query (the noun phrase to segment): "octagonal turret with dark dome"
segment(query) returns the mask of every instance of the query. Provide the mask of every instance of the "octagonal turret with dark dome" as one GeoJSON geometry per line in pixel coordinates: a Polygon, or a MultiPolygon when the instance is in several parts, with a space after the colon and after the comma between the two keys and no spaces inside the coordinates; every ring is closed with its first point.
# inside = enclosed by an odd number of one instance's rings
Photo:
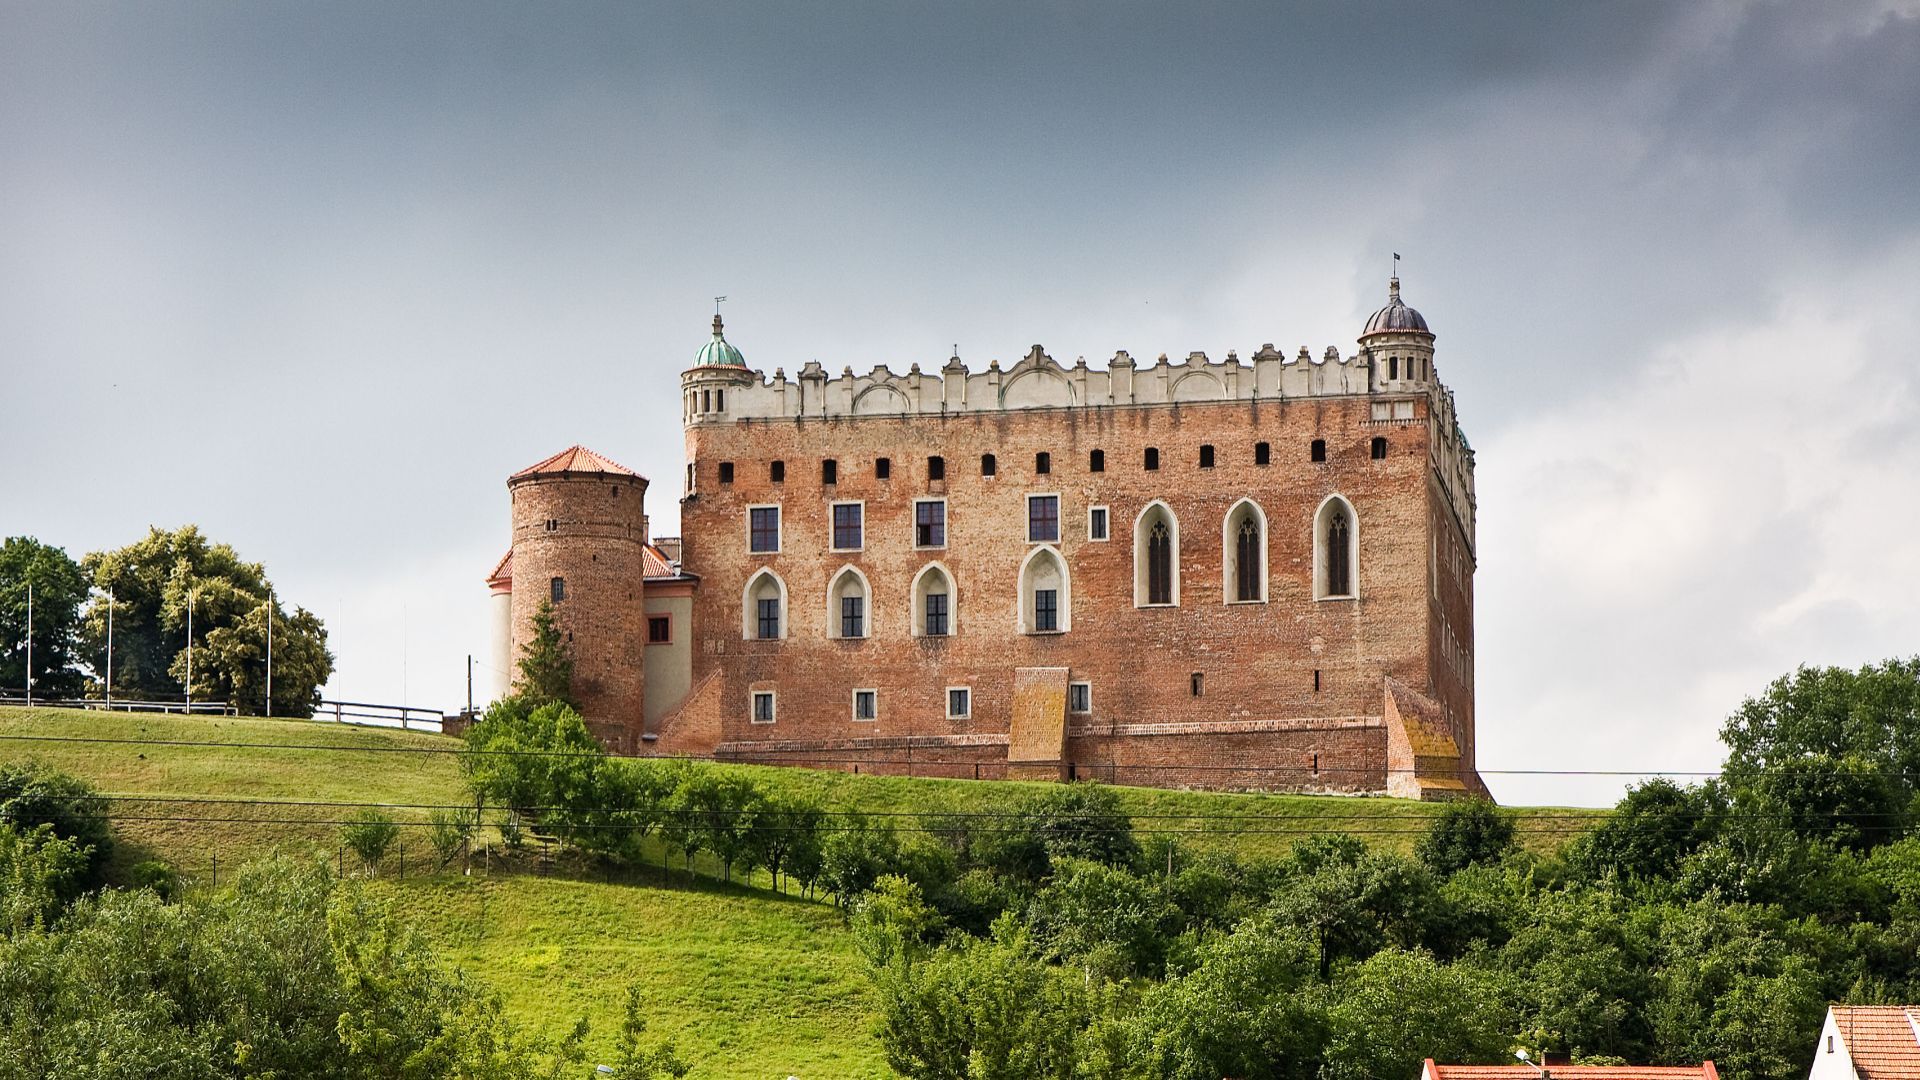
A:
{"type": "Polygon", "coordinates": [[[1396,333],[1408,333],[1432,335],[1424,318],[1418,311],[1406,305],[1400,297],[1400,284],[1397,276],[1390,279],[1388,304],[1374,312],[1368,320],[1361,336],[1362,340],[1374,334],[1396,333]]]}

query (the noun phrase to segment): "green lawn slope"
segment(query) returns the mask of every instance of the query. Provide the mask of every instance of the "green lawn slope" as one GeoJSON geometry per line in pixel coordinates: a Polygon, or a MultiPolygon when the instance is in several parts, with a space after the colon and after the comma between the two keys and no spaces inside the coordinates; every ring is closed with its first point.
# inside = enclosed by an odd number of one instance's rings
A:
{"type": "MultiPolygon", "coordinates": [[[[407,876],[380,884],[462,967],[500,991],[512,1012],[557,1036],[584,1014],[594,1024],[590,1049],[609,1053],[628,984],[641,986],[652,1031],[675,1039],[700,1076],[868,1077],[888,1075],[868,1019],[864,977],[836,908],[758,888],[642,869],[629,884],[542,876],[537,861],[495,859],[496,838],[468,876],[430,873],[424,829],[404,828],[401,854],[383,872],[407,876]]],[[[121,868],[141,859],[164,858],[194,881],[274,850],[320,850],[337,859],[339,824],[358,804],[382,804],[402,823],[423,823],[431,807],[465,803],[454,739],[437,735],[306,721],[111,713],[0,707],[0,760],[34,758],[88,780],[112,797],[121,868]]],[[[1392,799],[1157,791],[1115,788],[1142,833],[1175,833],[1184,844],[1275,855],[1314,831],[1343,831],[1395,849],[1409,849],[1437,806],[1392,799]]],[[[726,766],[749,773],[765,787],[809,793],[831,807],[893,816],[898,828],[913,828],[918,813],[998,812],[1043,785],[873,776],[768,767],[726,766]]],[[[1544,850],[1593,821],[1592,811],[1546,809],[1521,812],[1522,840],[1544,850]]]]}

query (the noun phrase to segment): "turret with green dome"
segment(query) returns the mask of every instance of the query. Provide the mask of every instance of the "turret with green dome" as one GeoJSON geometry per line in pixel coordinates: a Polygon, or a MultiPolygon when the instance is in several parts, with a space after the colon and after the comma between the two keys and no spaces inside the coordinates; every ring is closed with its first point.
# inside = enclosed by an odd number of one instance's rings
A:
{"type": "Polygon", "coordinates": [[[728,392],[753,384],[756,376],[747,366],[742,352],[725,339],[722,319],[716,311],[712,326],[712,338],[697,352],[694,364],[683,372],[683,421],[689,423],[725,421],[728,417],[728,392]]]}

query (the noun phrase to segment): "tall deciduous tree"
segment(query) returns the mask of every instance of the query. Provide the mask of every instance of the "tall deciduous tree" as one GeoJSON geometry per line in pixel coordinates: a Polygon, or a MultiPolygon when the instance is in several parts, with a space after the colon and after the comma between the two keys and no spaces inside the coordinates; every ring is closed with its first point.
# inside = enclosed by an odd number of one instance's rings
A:
{"type": "Polygon", "coordinates": [[[193,694],[196,698],[228,700],[243,711],[257,713],[266,707],[267,634],[272,633],[273,713],[304,716],[333,669],[324,627],[315,615],[297,607],[290,617],[280,606],[261,564],[246,562],[228,545],[211,542],[193,525],[170,531],[151,528],[146,538],[123,548],[88,554],[81,564],[96,591],[84,619],[82,648],[90,664],[104,676],[109,600],[111,596],[113,642],[112,689],[119,696],[176,698],[185,691],[188,614],[191,605],[194,642],[193,694]]]}
{"type": "Polygon", "coordinates": [[[12,537],[0,542],[0,692],[26,692],[27,684],[29,594],[31,590],[33,694],[45,697],[72,697],[82,693],[84,682],[77,655],[81,607],[86,600],[87,582],[79,566],[62,550],[29,537],[12,537]]]}

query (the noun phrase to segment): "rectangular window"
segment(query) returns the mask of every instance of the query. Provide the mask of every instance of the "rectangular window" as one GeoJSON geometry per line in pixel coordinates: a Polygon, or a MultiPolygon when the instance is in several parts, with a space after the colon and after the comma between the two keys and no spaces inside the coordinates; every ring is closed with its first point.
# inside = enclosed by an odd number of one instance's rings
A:
{"type": "Polygon", "coordinates": [[[1388,455],[1388,440],[1383,437],[1375,437],[1371,440],[1370,449],[1370,457],[1374,460],[1385,460],[1388,455]]]}
{"type": "Polygon", "coordinates": [[[1214,467],[1215,460],[1214,447],[1211,445],[1201,445],[1199,452],[1199,466],[1202,468],[1210,468],[1214,467]]]}
{"type": "Polygon", "coordinates": [[[864,636],[864,596],[843,596],[840,601],[840,636],[844,638],[859,638],[864,636]]]}
{"type": "Polygon", "coordinates": [[[1058,591],[1051,589],[1037,589],[1034,594],[1035,616],[1035,631],[1054,631],[1059,629],[1058,614],[1058,591]]]}
{"type": "Polygon", "coordinates": [[[891,466],[890,459],[882,457],[875,460],[874,472],[876,478],[884,480],[890,478],[891,466]]]}
{"type": "Polygon", "coordinates": [[[648,642],[652,644],[669,643],[671,639],[671,622],[670,617],[660,616],[648,617],[648,642]]]}
{"type": "Polygon", "coordinates": [[[769,471],[769,477],[771,482],[776,483],[784,483],[785,471],[784,461],[778,460],[770,462],[769,471]]]}
{"type": "Polygon", "coordinates": [[[970,717],[970,688],[949,688],[947,692],[947,718],[952,719],[966,719],[970,717]]]}
{"type": "Polygon", "coordinates": [[[734,477],[734,464],[729,461],[724,461],[719,464],[718,469],[718,476],[720,484],[729,484],[733,483],[734,477]]]}
{"type": "Polygon", "coordinates": [[[1159,452],[1157,448],[1150,447],[1145,449],[1144,454],[1144,467],[1146,471],[1154,471],[1158,470],[1160,466],[1159,457],[1159,452]]]}
{"type": "Polygon", "coordinates": [[[1269,465],[1271,460],[1270,444],[1266,442],[1257,442],[1254,451],[1254,460],[1256,465],[1261,466],[1269,465]]]}
{"type": "Polygon", "coordinates": [[[1316,439],[1311,442],[1310,449],[1310,461],[1323,464],[1327,459],[1327,447],[1324,439],[1316,439]]]}
{"type": "Polygon", "coordinates": [[[775,693],[771,691],[754,691],[752,695],[752,708],[751,719],[754,724],[769,724],[775,722],[775,693]]]}
{"type": "Polygon", "coordinates": [[[1028,542],[1057,542],[1059,538],[1059,497],[1054,495],[1029,495],[1029,519],[1028,542]]]}
{"type": "Polygon", "coordinates": [[[1093,541],[1105,541],[1109,539],[1108,507],[1090,507],[1088,522],[1088,540],[1093,541]]]}
{"type": "Polygon", "coordinates": [[[1042,475],[1050,473],[1050,453],[1046,452],[1040,452],[1036,454],[1035,465],[1035,472],[1042,475]]]}
{"type": "Polygon", "coordinates": [[[877,691],[870,689],[860,689],[853,691],[853,719],[857,721],[874,721],[877,716],[877,691]]]}
{"type": "Polygon", "coordinates": [[[821,481],[823,485],[832,485],[837,484],[837,459],[824,459],[821,464],[821,481]]]}
{"type": "Polygon", "coordinates": [[[944,547],[946,542],[945,527],[946,503],[941,500],[923,500],[915,502],[915,547],[934,548],[944,547]]]}
{"type": "Polygon", "coordinates": [[[749,509],[750,521],[750,552],[755,553],[774,553],[780,551],[780,509],[776,507],[757,507],[749,509]]]}
{"type": "Polygon", "coordinates": [[[780,602],[778,598],[763,598],[756,601],[757,625],[757,638],[761,640],[777,640],[780,635],[780,602]]]}
{"type": "Polygon", "coordinates": [[[1095,449],[1090,452],[1089,459],[1089,472],[1104,472],[1104,451],[1100,449],[1095,449]]]}
{"type": "Polygon", "coordinates": [[[1199,697],[1203,695],[1204,683],[1204,678],[1203,673],[1197,672],[1193,672],[1190,676],[1190,692],[1192,697],[1199,697]]]}
{"type": "Polygon", "coordinates": [[[566,599],[566,590],[564,577],[553,577],[550,581],[550,601],[558,604],[566,599]]]}
{"type": "Polygon", "coordinates": [[[984,477],[992,477],[996,475],[997,469],[997,462],[994,454],[983,454],[981,460],[981,475],[984,477]]]}
{"type": "Polygon", "coordinates": [[[927,459],[927,474],[930,481],[944,480],[945,470],[944,458],[939,456],[932,456],[927,459]]]}
{"type": "Polygon", "coordinates": [[[924,598],[925,635],[930,636],[946,636],[949,632],[948,593],[928,593],[924,598]]]}
{"type": "Polygon", "coordinates": [[[1091,712],[1091,684],[1087,682],[1075,682],[1069,684],[1068,703],[1068,711],[1072,713],[1085,714],[1091,712]]]}
{"type": "Polygon", "coordinates": [[[863,545],[863,503],[837,503],[832,505],[832,545],[835,550],[860,550],[863,545]]]}
{"type": "Polygon", "coordinates": [[[1315,669],[1313,673],[1313,689],[1316,694],[1322,690],[1322,673],[1320,669],[1315,669]]]}

